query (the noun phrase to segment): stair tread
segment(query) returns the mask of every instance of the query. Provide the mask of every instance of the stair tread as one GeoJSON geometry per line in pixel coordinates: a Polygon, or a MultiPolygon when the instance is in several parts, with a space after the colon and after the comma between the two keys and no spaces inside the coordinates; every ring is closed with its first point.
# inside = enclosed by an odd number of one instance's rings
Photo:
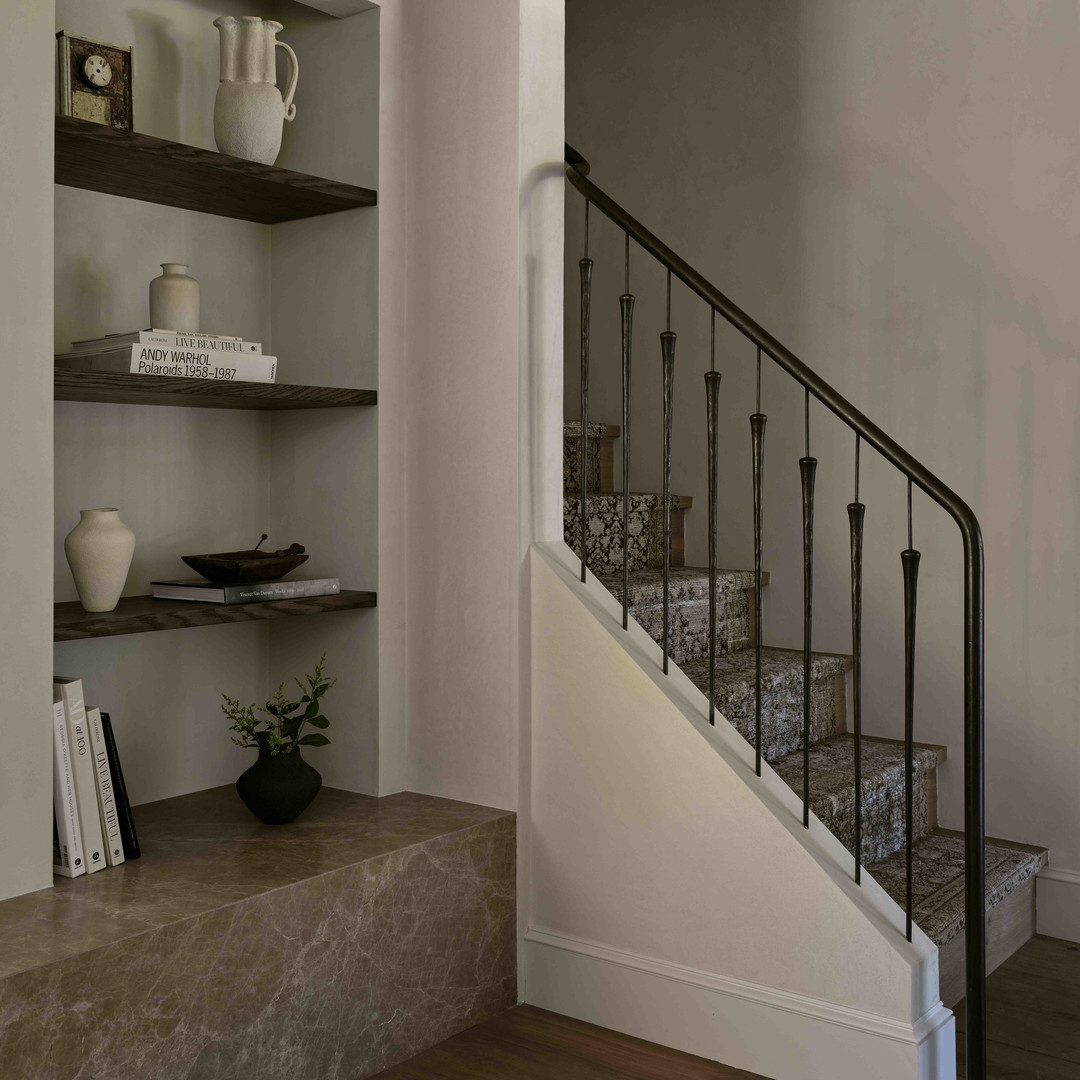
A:
{"type": "MultiPolygon", "coordinates": [[[[650,505],[654,503],[658,505],[662,504],[664,494],[653,492],[635,492],[630,492],[631,508],[650,505]]],[[[590,505],[603,501],[617,501],[621,507],[622,494],[621,490],[616,492],[589,490],[588,495],[588,501],[590,505]]],[[[671,493],[669,497],[672,510],[687,509],[693,507],[693,500],[691,496],[671,493]]],[[[580,490],[575,490],[564,491],[564,514],[566,503],[571,503],[578,507],[580,503],[580,490]]]]}
{"type": "MultiPolygon", "coordinates": [[[[846,801],[854,802],[854,736],[848,733],[842,733],[810,745],[811,798],[812,808],[818,814],[816,803],[827,802],[834,806],[846,801]]],[[[904,743],[899,741],[864,738],[862,748],[862,777],[864,792],[885,780],[897,780],[902,788],[904,769],[904,743]]],[[[799,750],[771,763],[773,769],[796,791],[802,791],[803,753],[799,750]]],[[[915,745],[914,757],[917,770],[935,768],[941,758],[939,748],[915,745]]]]}
{"type": "MultiPolygon", "coordinates": [[[[939,828],[914,844],[913,851],[913,919],[940,948],[962,931],[965,925],[964,896],[964,840],[962,834],[939,828]]],[[[1045,866],[1047,862],[1047,850],[988,838],[985,846],[986,868],[986,903],[988,909],[996,905],[1045,866]]],[[[906,874],[906,852],[902,849],[867,867],[872,876],[901,906],[905,906],[906,874]]]]}
{"type": "MultiPolygon", "coordinates": [[[[862,858],[866,862],[882,859],[904,844],[906,815],[904,743],[900,741],[864,738],[862,749],[862,858]]],[[[811,811],[851,852],[855,851],[855,823],[854,736],[843,732],[812,744],[809,751],[811,811]]],[[[928,796],[929,776],[943,758],[943,748],[916,744],[913,760],[913,824],[915,837],[924,836],[928,827],[928,796]]],[[[803,784],[803,754],[801,748],[771,763],[772,767],[796,794],[801,796],[803,784]]]]}
{"type": "MultiPolygon", "coordinates": [[[[745,696],[752,698],[756,680],[755,649],[748,648],[716,656],[716,682],[719,703],[720,690],[728,698],[745,696]]],[[[762,647],[762,691],[801,687],[803,678],[803,653],[799,650],[762,647]]],[[[811,663],[811,680],[835,676],[847,670],[850,665],[850,657],[829,653],[813,653],[811,663]]],[[[682,663],[679,668],[707,695],[709,683],[709,666],[707,657],[682,663]]]]}
{"type": "MultiPolygon", "coordinates": [[[[803,688],[803,655],[801,651],[764,647],[762,651],[762,754],[767,761],[777,760],[802,746],[804,693],[803,688]]],[[[744,647],[717,654],[715,706],[751,745],[755,740],[755,649],[744,647]]],[[[813,655],[811,665],[811,742],[817,742],[835,734],[838,715],[842,717],[842,675],[848,666],[848,657],[819,653],[813,655]]],[[[678,666],[707,697],[709,693],[709,664],[706,656],[681,662],[678,666]]]]}
{"type": "MultiPolygon", "coordinates": [[[[598,439],[617,438],[621,432],[621,428],[617,425],[589,421],[588,426],[589,439],[598,439]]],[[[580,439],[581,429],[581,421],[564,421],[564,438],[580,439]]]]}
{"type": "MultiPolygon", "coordinates": [[[[709,573],[707,568],[691,567],[680,567],[670,569],[670,603],[673,607],[677,603],[708,601],[709,585],[709,573]]],[[[629,573],[630,608],[663,604],[663,571],[659,568],[644,568],[629,573]]],[[[717,569],[717,593],[754,588],[754,572],[734,569],[717,569]]],[[[621,603],[622,599],[622,572],[598,575],[598,579],[621,603]]],[[[768,583],[768,574],[762,574],[763,585],[768,583]]]]}

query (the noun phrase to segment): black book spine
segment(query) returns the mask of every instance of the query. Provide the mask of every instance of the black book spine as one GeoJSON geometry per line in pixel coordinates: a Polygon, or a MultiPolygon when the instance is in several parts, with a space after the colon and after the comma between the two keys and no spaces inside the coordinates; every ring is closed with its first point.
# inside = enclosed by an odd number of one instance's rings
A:
{"type": "Polygon", "coordinates": [[[101,712],[101,723],[112,780],[113,790],[119,822],[119,826],[125,859],[129,860],[138,859],[141,854],[134,821],[109,713],[101,712]]]}

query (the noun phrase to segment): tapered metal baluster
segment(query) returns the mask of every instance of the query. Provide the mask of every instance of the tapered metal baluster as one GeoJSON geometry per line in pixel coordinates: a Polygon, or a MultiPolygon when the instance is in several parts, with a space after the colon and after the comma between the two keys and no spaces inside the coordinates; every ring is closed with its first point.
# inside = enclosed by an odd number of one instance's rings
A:
{"type": "Polygon", "coordinates": [[[629,234],[625,235],[625,266],[624,293],[620,297],[622,337],[622,456],[623,500],[622,512],[623,532],[622,596],[623,600],[623,611],[622,624],[624,629],[628,629],[629,613],[629,519],[631,452],[631,376],[632,326],[635,297],[629,293],[629,234]]]}
{"type": "Polygon", "coordinates": [[[581,557],[580,580],[585,583],[587,576],[588,498],[588,411],[591,286],[593,262],[588,257],[588,229],[589,201],[585,203],[585,237],[584,256],[579,262],[581,285],[581,326],[580,419],[581,425],[580,448],[580,513],[581,557]]]}
{"type": "Polygon", "coordinates": [[[855,498],[848,506],[851,543],[851,603],[853,670],[853,716],[854,738],[855,882],[861,883],[862,835],[862,655],[863,534],[865,507],[858,498],[859,476],[859,437],[856,433],[855,468],[855,498]]]}
{"type": "Polygon", "coordinates": [[[752,439],[754,543],[755,597],[755,773],[760,776],[762,765],[762,652],[763,642],[762,609],[763,490],[763,465],[764,439],[767,417],[761,411],[760,373],[761,367],[761,351],[759,347],[757,355],[757,410],[750,418],[752,439]]]}
{"type": "Polygon", "coordinates": [[[661,341],[663,372],[663,400],[664,422],[663,447],[663,625],[662,641],[664,674],[669,671],[669,635],[671,519],[671,500],[670,496],[673,389],[676,334],[669,329],[660,335],[661,341]]]}
{"type": "Polygon", "coordinates": [[[716,657],[717,599],[716,579],[718,436],[718,398],[721,376],[717,371],[705,373],[706,393],[708,447],[708,547],[709,569],[709,723],[715,725],[716,657]]]}
{"type": "Polygon", "coordinates": [[[916,610],[918,573],[921,553],[912,547],[911,506],[911,481],[908,483],[908,515],[909,523],[908,548],[901,553],[904,581],[905,623],[905,808],[906,862],[906,929],[908,941],[912,939],[913,909],[913,845],[914,741],[914,685],[916,610]]]}
{"type": "Polygon", "coordinates": [[[803,825],[809,827],[810,807],[811,687],[812,651],[813,561],[813,529],[814,491],[817,460],[809,455],[809,392],[806,396],[806,455],[799,461],[801,477],[804,563],[804,614],[803,713],[803,798],[804,806],[803,825]]]}

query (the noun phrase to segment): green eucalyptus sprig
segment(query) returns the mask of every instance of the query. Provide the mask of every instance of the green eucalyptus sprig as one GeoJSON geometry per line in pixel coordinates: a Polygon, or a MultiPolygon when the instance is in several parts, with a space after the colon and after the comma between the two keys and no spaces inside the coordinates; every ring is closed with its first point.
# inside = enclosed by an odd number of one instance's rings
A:
{"type": "Polygon", "coordinates": [[[300,746],[322,746],[331,743],[326,736],[317,732],[302,734],[305,725],[323,729],[329,727],[329,720],[321,714],[320,700],[338,681],[325,677],[325,652],[311,674],[305,675],[306,685],[298,679],[294,680],[302,696],[296,701],[289,700],[285,694],[285,682],[280,684],[274,694],[263,706],[245,705],[223,693],[222,711],[231,722],[229,730],[235,733],[231,740],[239,747],[265,749],[272,755],[292,752],[300,746]]]}

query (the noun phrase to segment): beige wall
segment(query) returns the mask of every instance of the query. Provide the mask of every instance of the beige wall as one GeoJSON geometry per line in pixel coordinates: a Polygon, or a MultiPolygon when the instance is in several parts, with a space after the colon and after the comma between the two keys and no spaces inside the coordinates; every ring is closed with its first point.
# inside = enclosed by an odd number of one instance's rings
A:
{"type": "Polygon", "coordinates": [[[953,1018],[938,1000],[936,947],[917,929],[911,944],[904,939],[902,913],[875,883],[853,884],[853,859],[819,821],[804,830],[798,800],[777,775],[754,776],[752,750],[729,725],[710,727],[698,692],[680,670],[663,675],[659,647],[638,626],[622,631],[620,605],[594,579],[582,586],[571,550],[560,543],[539,545],[532,551],[533,781],[524,990],[525,1001],[781,1080],[838,1076],[873,1076],[879,1080],[950,1076],[954,1067],[953,1018]]]}
{"type": "MultiPolygon", "coordinates": [[[[1077,567],[1080,506],[1075,489],[1080,411],[1080,329],[1076,293],[1080,272],[1080,133],[1073,105],[1080,99],[1080,10],[1071,4],[990,0],[885,5],[833,0],[794,3],[626,0],[616,22],[603,0],[576,0],[568,6],[567,139],[591,159],[596,180],[969,501],[984,524],[987,554],[987,808],[991,834],[1050,846],[1052,863],[1080,868],[1080,572],[1077,567]]],[[[956,529],[917,493],[914,537],[923,553],[916,737],[949,744],[951,759],[943,773],[943,824],[961,824],[960,547],[956,529]]],[[[902,602],[899,551],[904,547],[903,482],[872,453],[864,455],[863,500],[867,503],[866,724],[876,734],[902,732],[902,602]]],[[[766,566],[773,574],[766,609],[767,636],[777,645],[801,642],[801,581],[797,459],[801,452],[801,400],[792,382],[766,368],[763,410],[768,414],[766,566]]],[[[852,440],[816,406],[812,422],[818,467],[817,640],[821,648],[849,649],[846,502],[851,499],[852,440]]],[[[691,560],[704,561],[705,446],[702,374],[708,363],[708,312],[676,283],[674,309],[678,343],[675,489],[695,495],[688,541],[691,560]]],[[[733,332],[719,331],[724,419],[721,563],[750,565],[749,413],[753,410],[753,349],[733,332]]],[[[654,489],[659,482],[659,331],[662,327],[662,276],[637,258],[631,286],[639,295],[634,487],[654,489]]],[[[619,421],[615,299],[621,288],[621,244],[602,223],[594,228],[598,311],[593,416],[619,421]]],[[[568,267],[579,256],[581,206],[576,194],[569,202],[568,267]]],[[[568,357],[567,416],[577,415],[576,357],[568,357]]],[[[571,290],[567,326],[577,325],[571,290]]]]}
{"type": "Polygon", "coordinates": [[[420,791],[510,808],[518,806],[519,732],[525,709],[521,651],[527,628],[523,558],[529,540],[560,529],[557,512],[534,505],[531,419],[547,401],[546,491],[558,491],[557,446],[561,309],[557,297],[561,270],[561,110],[561,4],[546,0],[527,5],[491,0],[446,5],[406,2],[383,4],[384,166],[380,177],[383,227],[380,306],[385,320],[379,409],[382,440],[380,567],[384,588],[379,605],[393,604],[381,662],[385,688],[381,751],[388,758],[383,790],[396,783],[420,791]],[[520,138],[519,118],[535,108],[538,66],[552,112],[520,138]],[[546,303],[526,303],[529,281],[546,303]],[[537,324],[522,324],[522,304],[528,318],[541,311],[537,324]],[[535,38],[522,33],[526,24],[538,27],[535,38]]]}
{"type": "Polygon", "coordinates": [[[4,12],[5,32],[0,38],[0,90],[13,106],[4,121],[6,151],[0,160],[0,189],[4,194],[0,218],[0,248],[5,252],[0,282],[0,359],[6,384],[0,398],[0,506],[0,548],[4,553],[0,571],[4,616],[0,624],[0,694],[5,705],[0,720],[3,750],[0,756],[0,788],[5,826],[0,832],[0,898],[48,886],[51,881],[51,854],[48,843],[52,798],[49,715],[50,683],[52,524],[52,408],[51,377],[53,40],[51,6],[19,4],[4,12]]]}

